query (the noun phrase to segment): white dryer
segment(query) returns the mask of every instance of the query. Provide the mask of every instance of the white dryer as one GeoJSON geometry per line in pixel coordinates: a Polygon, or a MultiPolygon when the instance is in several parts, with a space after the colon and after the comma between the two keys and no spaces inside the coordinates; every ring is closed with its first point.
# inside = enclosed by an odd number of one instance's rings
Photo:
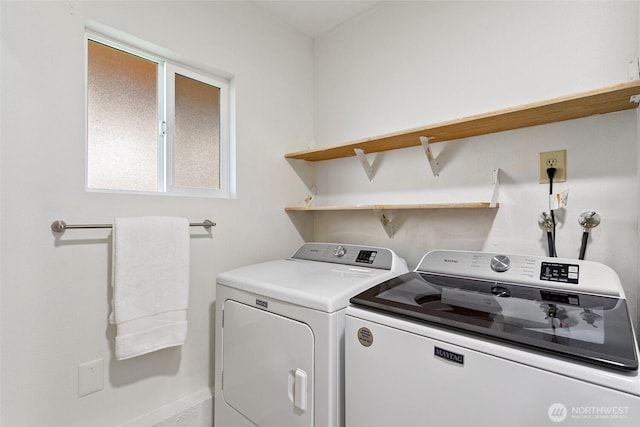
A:
{"type": "Polygon", "coordinates": [[[567,259],[452,251],[434,251],[425,255],[416,270],[375,286],[352,298],[346,313],[346,427],[428,426],[433,425],[505,427],[578,426],[640,426],[640,377],[638,371],[638,348],[619,278],[613,270],[599,263],[567,259]]]}
{"type": "Polygon", "coordinates": [[[335,427],[344,425],[344,313],[350,297],[378,283],[408,271],[406,263],[389,249],[341,244],[307,243],[300,247],[292,257],[243,267],[220,274],[217,278],[215,341],[215,426],[220,427],[274,427],[320,426],[335,427]]]}

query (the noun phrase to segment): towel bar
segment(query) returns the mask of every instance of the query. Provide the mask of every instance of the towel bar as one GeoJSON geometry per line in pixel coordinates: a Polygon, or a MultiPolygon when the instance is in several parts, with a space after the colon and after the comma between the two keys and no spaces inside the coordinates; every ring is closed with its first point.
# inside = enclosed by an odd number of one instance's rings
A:
{"type": "MultiPolygon", "coordinates": [[[[113,228],[112,224],[82,224],[68,225],[65,221],[61,220],[56,220],[51,223],[51,230],[57,233],[61,233],[68,229],[84,229],[107,228],[113,228]]],[[[200,223],[190,223],[189,226],[194,227],[203,227],[207,229],[216,226],[216,223],[210,220],[206,219],[200,223]]]]}

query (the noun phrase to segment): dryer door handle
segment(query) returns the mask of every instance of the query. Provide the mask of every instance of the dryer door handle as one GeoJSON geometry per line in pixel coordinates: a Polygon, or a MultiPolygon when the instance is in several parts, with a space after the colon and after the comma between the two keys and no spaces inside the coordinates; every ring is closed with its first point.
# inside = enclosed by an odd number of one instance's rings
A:
{"type": "Polygon", "coordinates": [[[304,412],[307,410],[307,373],[298,367],[296,370],[290,372],[289,387],[289,397],[295,407],[304,412]]]}

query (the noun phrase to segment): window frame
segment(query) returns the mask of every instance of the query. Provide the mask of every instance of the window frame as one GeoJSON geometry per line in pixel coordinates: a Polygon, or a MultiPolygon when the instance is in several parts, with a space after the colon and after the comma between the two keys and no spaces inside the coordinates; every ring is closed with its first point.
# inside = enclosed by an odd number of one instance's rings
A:
{"type": "Polygon", "coordinates": [[[235,198],[234,158],[235,146],[234,142],[232,101],[233,89],[231,78],[186,65],[164,55],[158,54],[147,48],[141,48],[137,43],[125,42],[113,37],[86,28],[84,41],[85,53],[85,189],[89,192],[124,193],[136,194],[225,198],[235,198]],[[157,67],[157,156],[158,184],[157,191],[143,191],[101,188],[90,188],[88,180],[89,175],[88,92],[88,44],[90,40],[155,63],[157,67]],[[212,189],[175,186],[175,77],[176,73],[215,87],[219,89],[219,159],[218,164],[219,188],[212,189]]]}

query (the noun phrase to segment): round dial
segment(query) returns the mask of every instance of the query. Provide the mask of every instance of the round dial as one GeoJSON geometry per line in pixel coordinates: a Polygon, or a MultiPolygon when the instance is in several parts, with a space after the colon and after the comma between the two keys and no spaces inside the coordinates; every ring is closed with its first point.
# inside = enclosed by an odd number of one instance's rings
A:
{"type": "Polygon", "coordinates": [[[491,269],[497,272],[504,272],[506,271],[511,267],[510,260],[507,256],[503,255],[495,255],[491,260],[491,269]]]}
{"type": "Polygon", "coordinates": [[[346,252],[345,248],[341,245],[338,245],[334,251],[334,256],[339,257],[339,258],[344,256],[346,253],[346,252]]]}

